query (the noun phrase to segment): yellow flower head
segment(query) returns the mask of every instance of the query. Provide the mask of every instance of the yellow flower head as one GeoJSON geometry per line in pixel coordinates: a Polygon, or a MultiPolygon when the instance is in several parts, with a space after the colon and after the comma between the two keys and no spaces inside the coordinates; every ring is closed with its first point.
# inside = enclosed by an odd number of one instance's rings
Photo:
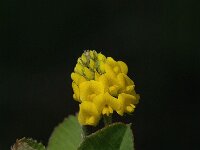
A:
{"type": "Polygon", "coordinates": [[[71,75],[73,81],[72,86],[74,93],[73,97],[76,101],[80,102],[80,109],[78,117],[80,124],[85,125],[93,125],[93,126],[97,125],[102,115],[110,116],[112,113],[117,112],[118,114],[123,116],[124,113],[132,113],[134,110],[136,105],[139,101],[139,95],[135,91],[135,86],[133,81],[129,78],[127,74],[128,72],[128,68],[126,64],[122,61],[116,61],[111,57],[107,57],[100,53],[98,53],[94,50],[86,50],[78,59],[74,71],[71,75]]]}

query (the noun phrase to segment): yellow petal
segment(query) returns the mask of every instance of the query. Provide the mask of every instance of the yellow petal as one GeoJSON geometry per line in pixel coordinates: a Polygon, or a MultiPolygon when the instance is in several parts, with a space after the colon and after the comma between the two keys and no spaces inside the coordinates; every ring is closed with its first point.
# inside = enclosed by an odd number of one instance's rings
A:
{"type": "Polygon", "coordinates": [[[83,75],[83,66],[79,63],[77,63],[74,69],[74,72],[79,73],[77,74],[83,75]]]}
{"type": "Polygon", "coordinates": [[[95,57],[94,51],[89,51],[90,58],[94,59],[95,57]]]}
{"type": "Polygon", "coordinates": [[[73,99],[77,101],[79,101],[78,96],[77,98],[75,94],[73,94],[73,99]]]}
{"type": "Polygon", "coordinates": [[[104,97],[104,94],[100,94],[96,96],[93,101],[96,106],[98,111],[101,113],[106,104],[106,101],[104,97]]]}
{"type": "Polygon", "coordinates": [[[135,86],[134,85],[130,85],[126,87],[126,91],[129,92],[133,91],[135,86]]]}
{"type": "Polygon", "coordinates": [[[90,81],[86,81],[80,84],[79,88],[80,90],[80,97],[81,101],[93,101],[93,99],[94,97],[90,95],[97,94],[95,95],[103,94],[104,92],[104,86],[102,85],[103,84],[97,81],[91,80],[90,81]]]}
{"type": "Polygon", "coordinates": [[[80,110],[78,115],[78,119],[81,125],[89,125],[96,126],[98,123],[100,119],[100,115],[94,103],[87,101],[82,102],[79,106],[80,108],[80,110]]]}
{"type": "Polygon", "coordinates": [[[97,56],[99,61],[105,61],[106,59],[106,58],[103,54],[99,53],[98,56],[97,56]]]}
{"type": "Polygon", "coordinates": [[[109,93],[113,96],[117,96],[118,95],[119,87],[120,86],[115,85],[114,86],[110,86],[109,89],[109,93]]]}
{"type": "Polygon", "coordinates": [[[87,62],[87,56],[86,58],[85,54],[82,54],[81,58],[82,62],[86,64],[87,62]]]}
{"type": "Polygon", "coordinates": [[[99,64],[99,70],[101,74],[105,72],[105,63],[102,61],[100,61],[99,64]]]}
{"type": "Polygon", "coordinates": [[[124,77],[127,85],[134,85],[133,79],[132,81],[126,74],[123,74],[124,77]]]}
{"type": "Polygon", "coordinates": [[[117,66],[116,65],[113,69],[116,74],[118,74],[120,72],[120,68],[117,66]]]}
{"type": "Polygon", "coordinates": [[[112,57],[107,57],[106,62],[105,71],[110,73],[114,73],[116,75],[119,73],[121,73],[121,71],[119,63],[115,61],[112,57]]]}
{"type": "Polygon", "coordinates": [[[84,67],[84,73],[86,77],[90,80],[94,79],[94,72],[93,72],[89,69],[86,67],[84,67]]]}
{"type": "Polygon", "coordinates": [[[113,109],[109,106],[108,105],[109,112],[112,113],[113,113],[113,109]]]}
{"type": "Polygon", "coordinates": [[[106,74],[110,74],[108,75],[113,77],[111,78],[116,78],[117,74],[113,71],[113,67],[106,63],[105,64],[104,66],[106,74]]]}
{"type": "Polygon", "coordinates": [[[111,78],[113,77],[111,76],[107,73],[102,75],[101,75],[98,80],[100,82],[104,85],[105,88],[105,92],[109,92],[112,96],[117,96],[118,94],[118,92],[120,88],[119,84],[115,78],[111,78]]]}
{"type": "MultiPolygon", "coordinates": [[[[103,107],[102,113],[103,115],[107,114],[109,114],[109,113],[106,107],[104,109],[103,107]]],[[[107,116],[108,116],[109,115],[107,115],[107,116]]]]}
{"type": "Polygon", "coordinates": [[[98,81],[98,80],[100,76],[100,75],[96,70],[95,73],[95,80],[98,81]]]}
{"type": "Polygon", "coordinates": [[[78,86],[74,83],[76,82],[72,82],[72,86],[74,94],[73,96],[74,100],[81,102],[80,99],[80,94],[78,86]]]}
{"type": "Polygon", "coordinates": [[[82,76],[81,75],[76,73],[72,73],[71,76],[72,80],[78,85],[83,82],[87,80],[82,76]]]}
{"type": "Polygon", "coordinates": [[[134,89],[135,86],[133,81],[126,75],[124,73],[120,73],[117,75],[117,79],[120,86],[120,93],[124,93],[131,94],[133,93],[134,89]]]}
{"type": "Polygon", "coordinates": [[[118,101],[117,99],[113,97],[107,92],[108,93],[102,94],[101,94],[95,97],[94,100],[95,101],[93,101],[97,108],[99,112],[103,113],[101,114],[105,114],[110,115],[108,114],[113,113],[113,110],[118,110],[120,106],[118,101]]]}
{"type": "Polygon", "coordinates": [[[117,79],[119,84],[120,84],[121,88],[124,89],[126,85],[126,82],[123,74],[121,73],[117,75],[117,79]]]}
{"type": "Polygon", "coordinates": [[[135,96],[129,94],[121,93],[123,94],[119,94],[118,100],[119,100],[121,106],[120,110],[117,111],[118,114],[123,115],[124,113],[128,113],[133,112],[135,107],[134,104],[138,103],[137,102],[137,100],[135,96]]]}
{"type": "Polygon", "coordinates": [[[94,70],[95,68],[95,64],[94,60],[90,59],[89,66],[90,68],[94,70]]]}
{"type": "Polygon", "coordinates": [[[105,115],[109,116],[109,115],[113,113],[113,109],[109,106],[105,107],[104,107],[102,111],[102,114],[105,115]]]}
{"type": "Polygon", "coordinates": [[[92,116],[86,119],[86,125],[95,125],[96,123],[95,124],[96,120],[95,117],[92,116]]]}
{"type": "Polygon", "coordinates": [[[106,78],[105,74],[101,75],[98,79],[98,81],[102,83],[104,85],[105,89],[105,91],[108,91],[109,86],[109,82],[107,76],[106,78]]]}
{"type": "Polygon", "coordinates": [[[123,116],[124,112],[125,111],[119,110],[116,112],[121,116],[123,116]]]}
{"type": "Polygon", "coordinates": [[[122,73],[127,74],[128,72],[128,68],[126,64],[126,63],[123,62],[123,61],[119,61],[117,62],[120,67],[122,73]]]}
{"type": "Polygon", "coordinates": [[[111,96],[108,92],[104,94],[108,107],[109,106],[114,110],[119,110],[120,106],[118,99],[112,96],[111,96]]]}
{"type": "Polygon", "coordinates": [[[135,106],[133,105],[128,106],[126,107],[126,111],[129,113],[132,113],[134,110],[135,106]]]}
{"type": "Polygon", "coordinates": [[[81,64],[81,66],[83,62],[81,58],[80,57],[77,59],[77,63],[81,64]]]}
{"type": "Polygon", "coordinates": [[[113,66],[117,65],[116,64],[116,61],[111,57],[107,57],[106,62],[107,63],[113,66]]]}

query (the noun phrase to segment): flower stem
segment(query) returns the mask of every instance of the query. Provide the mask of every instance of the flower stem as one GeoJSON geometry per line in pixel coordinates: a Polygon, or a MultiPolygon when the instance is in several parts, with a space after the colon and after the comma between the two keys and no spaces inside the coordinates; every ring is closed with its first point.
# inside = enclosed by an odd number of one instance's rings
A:
{"type": "Polygon", "coordinates": [[[110,115],[111,116],[104,115],[103,118],[105,127],[106,126],[107,126],[112,123],[112,116],[110,115]]]}
{"type": "Polygon", "coordinates": [[[84,140],[87,135],[89,135],[88,129],[87,126],[82,126],[82,140],[84,140]]]}

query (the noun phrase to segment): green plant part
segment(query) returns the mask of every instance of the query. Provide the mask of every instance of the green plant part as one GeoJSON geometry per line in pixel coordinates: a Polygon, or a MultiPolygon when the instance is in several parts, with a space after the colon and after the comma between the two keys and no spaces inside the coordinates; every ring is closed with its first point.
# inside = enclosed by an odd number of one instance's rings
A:
{"type": "Polygon", "coordinates": [[[11,150],[45,150],[45,147],[42,143],[38,143],[37,141],[30,138],[23,138],[19,140],[16,140],[16,142],[11,148],[11,150]]]}
{"type": "Polygon", "coordinates": [[[80,124],[79,124],[76,116],[72,116],[72,115],[67,118],[55,128],[49,140],[48,147],[47,145],[47,150],[77,150],[77,149],[81,142],[82,138],[81,139],[82,130],[80,124]]]}
{"type": "Polygon", "coordinates": [[[122,123],[114,123],[86,137],[84,141],[83,141],[78,149],[79,150],[134,150],[133,137],[133,135],[130,126],[122,123]]]}

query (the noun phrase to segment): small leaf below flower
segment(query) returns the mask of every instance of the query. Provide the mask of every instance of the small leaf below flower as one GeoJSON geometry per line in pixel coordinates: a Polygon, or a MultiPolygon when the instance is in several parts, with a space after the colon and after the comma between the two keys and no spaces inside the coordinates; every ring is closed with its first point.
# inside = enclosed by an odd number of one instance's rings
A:
{"type": "Polygon", "coordinates": [[[130,127],[130,125],[126,125],[122,123],[116,123],[108,126],[86,137],[86,138],[81,144],[78,150],[134,150],[133,140],[133,136],[132,131],[130,127]]]}
{"type": "Polygon", "coordinates": [[[79,124],[76,116],[69,116],[68,118],[64,119],[64,121],[57,126],[54,130],[49,140],[49,141],[48,145],[47,150],[77,150],[77,149],[81,142],[81,136],[82,130],[80,124],[79,124]]]}

